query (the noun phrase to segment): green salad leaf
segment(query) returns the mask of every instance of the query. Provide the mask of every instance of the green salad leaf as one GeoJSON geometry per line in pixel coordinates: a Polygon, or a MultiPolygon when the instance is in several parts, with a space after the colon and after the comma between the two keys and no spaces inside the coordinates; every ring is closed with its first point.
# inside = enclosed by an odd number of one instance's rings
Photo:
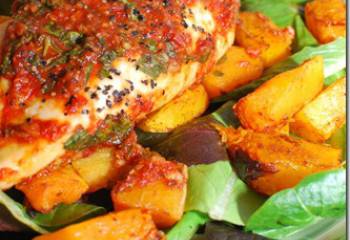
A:
{"type": "Polygon", "coordinates": [[[198,165],[189,167],[188,172],[189,176],[188,181],[188,192],[185,207],[185,211],[198,211],[207,214],[211,219],[229,222],[238,225],[244,225],[247,220],[250,216],[262,203],[265,199],[261,196],[251,190],[237,177],[232,168],[229,161],[218,161],[218,162],[206,165],[198,165]]]}
{"type": "Polygon", "coordinates": [[[293,22],[293,27],[295,31],[295,38],[293,44],[293,48],[294,52],[300,51],[301,50],[305,47],[312,46],[317,46],[318,44],[317,40],[315,39],[306,26],[301,16],[300,15],[296,15],[293,22]]]}
{"type": "Polygon", "coordinates": [[[293,24],[295,16],[299,13],[298,4],[297,6],[298,1],[280,0],[242,0],[241,3],[243,11],[260,12],[267,16],[277,25],[281,27],[285,27],[290,26],[293,24]]]}
{"type": "Polygon", "coordinates": [[[102,207],[88,204],[78,203],[77,203],[67,205],[61,204],[47,214],[37,213],[32,220],[42,227],[51,231],[64,227],[71,224],[83,221],[87,219],[95,217],[102,214],[106,213],[106,209],[102,207]]]}
{"type": "Polygon", "coordinates": [[[307,47],[291,56],[286,60],[273,66],[264,72],[263,76],[259,79],[241,87],[236,89],[229,93],[213,100],[212,102],[216,104],[226,102],[230,100],[237,101],[242,97],[253,91],[265,82],[277,75],[281,73],[292,69],[296,67],[305,61],[313,57],[318,56],[323,56],[324,60],[324,73],[326,79],[331,76],[341,71],[346,68],[346,38],[339,38],[333,42],[315,47],[307,47]]]}
{"type": "Polygon", "coordinates": [[[19,225],[23,225],[30,229],[31,229],[39,233],[47,233],[47,230],[43,228],[32,219],[32,218],[27,212],[24,206],[10,198],[7,194],[2,191],[0,191],[0,204],[3,211],[7,212],[11,216],[11,221],[15,224],[19,225]],[[12,219],[13,216],[14,219],[12,219]]]}
{"type": "Polygon", "coordinates": [[[327,142],[332,146],[335,147],[340,148],[342,151],[342,157],[343,161],[346,161],[347,149],[347,127],[345,124],[344,126],[336,131],[327,142]]]}
{"type": "Polygon", "coordinates": [[[4,192],[0,191],[0,222],[3,226],[3,230],[28,230],[30,229],[41,234],[61,228],[70,224],[79,222],[105,213],[106,211],[103,207],[81,203],[77,203],[66,205],[61,204],[47,214],[32,212],[29,213],[23,205],[14,200],[4,192]]]}
{"type": "MultiPolygon", "coordinates": [[[[340,218],[344,216],[346,212],[346,170],[339,169],[315,174],[305,178],[296,187],[279,192],[271,197],[250,217],[246,225],[246,229],[260,235],[274,239],[286,239],[290,236],[299,232],[314,224],[319,224],[319,221],[340,218]]],[[[303,237],[298,239],[308,239],[303,237]]]]}
{"type": "Polygon", "coordinates": [[[195,234],[200,227],[201,226],[205,224],[209,219],[206,215],[196,211],[190,211],[186,213],[185,213],[181,220],[170,230],[166,233],[167,240],[190,240],[195,234]]]}

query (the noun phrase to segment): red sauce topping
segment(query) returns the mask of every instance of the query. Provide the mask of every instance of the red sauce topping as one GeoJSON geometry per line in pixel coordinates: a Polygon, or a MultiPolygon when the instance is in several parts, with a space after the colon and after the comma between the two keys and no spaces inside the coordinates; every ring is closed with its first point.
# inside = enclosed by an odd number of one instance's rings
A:
{"type": "MultiPolygon", "coordinates": [[[[131,61],[136,61],[139,68],[154,79],[162,72],[170,71],[176,71],[182,63],[192,61],[205,62],[215,47],[215,34],[207,34],[198,42],[196,52],[190,52],[188,47],[191,43],[191,35],[184,29],[192,27],[195,32],[195,26],[189,26],[185,21],[185,16],[188,12],[187,8],[199,0],[156,0],[152,1],[136,0],[76,0],[44,1],[16,0],[13,5],[14,21],[8,26],[0,61],[0,74],[10,80],[10,89],[5,100],[5,114],[1,120],[2,128],[6,128],[11,119],[18,117],[31,102],[34,98],[58,98],[66,102],[64,110],[66,114],[74,114],[80,112],[87,101],[81,94],[89,81],[95,76],[108,77],[113,70],[111,62],[118,57],[124,57],[131,61]]],[[[209,1],[200,1],[213,15],[217,23],[217,32],[223,32],[233,27],[238,4],[238,0],[211,0],[209,1]]]]}

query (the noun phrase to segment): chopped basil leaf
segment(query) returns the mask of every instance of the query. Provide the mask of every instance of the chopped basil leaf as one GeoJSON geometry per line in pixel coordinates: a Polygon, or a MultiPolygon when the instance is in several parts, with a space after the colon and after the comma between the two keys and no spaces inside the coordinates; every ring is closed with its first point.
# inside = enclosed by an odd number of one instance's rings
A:
{"type": "Polygon", "coordinates": [[[100,61],[105,65],[106,65],[110,64],[113,60],[119,56],[119,54],[115,51],[111,50],[113,51],[105,51],[103,55],[100,57],[100,61]]]}
{"type": "Polygon", "coordinates": [[[148,39],[146,42],[146,44],[148,48],[151,52],[157,52],[158,48],[157,46],[157,42],[156,41],[152,39],[148,39]]]}
{"type": "Polygon", "coordinates": [[[112,75],[110,73],[106,68],[102,68],[99,73],[99,76],[101,79],[108,78],[112,75]]]}
{"type": "Polygon", "coordinates": [[[145,55],[144,55],[139,59],[137,63],[140,68],[140,70],[153,78],[157,78],[159,75],[167,70],[168,61],[168,57],[164,54],[147,54],[145,55]]]}
{"type": "Polygon", "coordinates": [[[169,42],[166,42],[166,52],[168,56],[172,58],[176,56],[176,52],[173,45],[169,42]]]}
{"type": "Polygon", "coordinates": [[[79,41],[79,40],[83,38],[83,35],[81,33],[73,31],[69,31],[65,33],[64,33],[62,37],[61,36],[61,40],[66,44],[64,45],[73,46],[75,43],[76,45],[79,41]]]}
{"type": "Polygon", "coordinates": [[[91,63],[87,66],[85,74],[85,80],[87,83],[89,79],[90,79],[93,68],[94,65],[91,63]]]}
{"type": "Polygon", "coordinates": [[[124,116],[120,117],[116,117],[109,114],[104,121],[94,134],[90,135],[86,130],[80,130],[69,139],[64,144],[65,149],[70,150],[82,150],[89,147],[99,144],[103,143],[107,143],[115,145],[119,145],[124,141],[131,131],[133,126],[129,119],[124,116]]]}

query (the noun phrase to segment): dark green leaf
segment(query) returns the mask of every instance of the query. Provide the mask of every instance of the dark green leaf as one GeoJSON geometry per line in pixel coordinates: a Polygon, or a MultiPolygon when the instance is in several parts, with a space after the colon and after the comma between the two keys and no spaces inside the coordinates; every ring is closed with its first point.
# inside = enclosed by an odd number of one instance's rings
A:
{"type": "Polygon", "coordinates": [[[0,191],[0,201],[1,209],[11,216],[11,219],[7,219],[13,223],[10,224],[16,224],[16,227],[21,226],[25,226],[39,233],[45,233],[48,231],[47,230],[41,227],[36,223],[34,222],[27,212],[23,205],[20,204],[12,199],[6,194],[4,192],[0,191]]]}
{"type": "Polygon", "coordinates": [[[215,120],[220,123],[224,126],[227,127],[229,126],[237,128],[240,126],[240,122],[238,118],[234,113],[233,111],[233,107],[235,103],[235,101],[228,101],[228,102],[224,104],[218,109],[214,112],[209,115],[209,117],[215,120]]]}
{"type": "Polygon", "coordinates": [[[343,161],[346,161],[347,149],[347,127],[345,124],[344,126],[336,131],[327,142],[331,145],[331,146],[336,147],[342,150],[342,157],[343,161]]]}
{"type": "Polygon", "coordinates": [[[345,38],[339,38],[333,42],[323,45],[316,47],[307,47],[295,54],[290,57],[286,60],[280,63],[275,65],[266,71],[260,79],[236,89],[229,93],[223,96],[217,98],[213,100],[213,103],[219,103],[226,102],[230,100],[238,101],[242,97],[253,91],[257,88],[262,84],[278,74],[292,69],[296,67],[300,64],[309,59],[316,56],[323,56],[324,60],[324,74],[326,78],[342,70],[346,67],[346,42],[345,38]]]}
{"type": "Polygon", "coordinates": [[[195,211],[192,211],[185,213],[181,220],[166,234],[167,240],[190,240],[197,231],[198,230],[200,226],[204,225],[209,219],[206,215],[195,211]]]}
{"type": "Polygon", "coordinates": [[[294,52],[300,51],[301,50],[305,47],[312,46],[317,46],[318,44],[317,40],[316,40],[305,25],[303,20],[300,15],[296,15],[294,21],[293,26],[295,30],[295,39],[293,44],[293,48],[294,52]]]}
{"type": "Polygon", "coordinates": [[[108,65],[114,60],[118,57],[118,53],[116,51],[110,50],[112,51],[105,51],[103,55],[100,57],[100,61],[105,65],[108,65]]]}
{"type": "Polygon", "coordinates": [[[279,192],[267,200],[264,205],[259,208],[247,222],[246,229],[269,238],[278,239],[285,239],[290,236],[321,220],[344,217],[346,210],[346,170],[333,170],[312,175],[304,179],[296,187],[279,192]]]}
{"type": "Polygon", "coordinates": [[[75,204],[65,205],[61,204],[46,214],[37,213],[32,220],[40,226],[51,231],[53,231],[71,224],[80,222],[97,216],[106,213],[106,210],[102,207],[97,206],[88,204],[78,203],[73,203],[75,204]]]}

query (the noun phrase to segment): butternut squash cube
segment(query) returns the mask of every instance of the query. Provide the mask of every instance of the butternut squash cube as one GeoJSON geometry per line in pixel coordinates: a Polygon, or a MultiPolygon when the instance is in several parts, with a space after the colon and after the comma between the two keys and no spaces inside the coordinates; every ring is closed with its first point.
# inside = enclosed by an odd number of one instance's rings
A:
{"type": "Polygon", "coordinates": [[[236,44],[247,49],[248,52],[260,56],[263,61],[265,67],[269,67],[287,58],[291,53],[291,47],[294,37],[294,30],[290,27],[282,29],[275,25],[269,18],[258,12],[241,12],[239,22],[237,26],[236,37],[236,44]]]}
{"type": "Polygon", "coordinates": [[[192,88],[188,89],[181,95],[174,99],[164,106],[159,110],[151,114],[137,126],[144,131],[149,132],[168,132],[174,129],[179,126],[184,124],[198,117],[204,113],[207,108],[209,101],[208,96],[203,85],[197,85],[192,88]]]}
{"type": "Polygon", "coordinates": [[[249,130],[238,129],[240,130],[228,129],[226,133],[228,137],[227,139],[230,158],[237,173],[248,185],[258,192],[267,195],[271,195],[281,190],[292,187],[299,183],[302,179],[311,174],[327,170],[335,169],[341,167],[340,158],[341,160],[341,150],[324,145],[311,143],[304,140],[284,135],[276,135],[256,132],[249,130]]]}
{"type": "Polygon", "coordinates": [[[309,29],[316,39],[321,43],[327,43],[332,41],[339,37],[346,37],[346,8],[345,1],[341,0],[314,0],[306,4],[305,11],[305,16],[306,24],[309,29]]]}
{"type": "Polygon", "coordinates": [[[112,148],[103,148],[99,149],[88,157],[75,160],[71,163],[73,167],[76,171],[89,186],[89,192],[93,192],[106,187],[112,186],[115,179],[118,173],[114,163],[113,150],[112,148]]]}
{"type": "Polygon", "coordinates": [[[243,127],[257,131],[271,131],[280,128],[288,123],[289,119],[306,104],[309,102],[322,90],[324,77],[323,72],[323,58],[318,56],[317,56],[294,69],[282,73],[274,77],[266,82],[253,92],[243,98],[234,106],[234,110],[238,117],[243,127]]]}
{"type": "Polygon", "coordinates": [[[338,80],[326,89],[316,98],[294,116],[294,120],[291,124],[292,132],[310,141],[318,143],[324,142],[331,137],[332,134],[339,128],[343,126],[346,120],[346,79],[344,78],[338,80]]]}
{"type": "Polygon", "coordinates": [[[263,64],[262,60],[258,57],[254,56],[248,54],[245,49],[237,46],[234,46],[229,49],[221,60],[216,64],[211,72],[207,74],[204,80],[203,84],[210,98],[214,98],[231,91],[238,87],[257,79],[262,75],[263,71],[263,64]]]}
{"type": "Polygon", "coordinates": [[[186,195],[187,169],[185,165],[179,163],[167,161],[159,156],[153,156],[150,158],[141,160],[137,165],[130,173],[125,181],[115,187],[112,193],[112,199],[116,210],[119,210],[131,208],[141,208],[150,211],[154,221],[158,227],[163,228],[169,227],[176,223],[182,216],[184,209],[186,195]]]}
{"type": "Polygon", "coordinates": [[[133,209],[129,210],[110,213],[106,215],[98,217],[76,224],[64,228],[55,232],[36,237],[32,240],[110,240],[114,239],[119,240],[165,240],[164,234],[156,229],[151,217],[147,212],[137,209],[133,209]]]}
{"type": "Polygon", "coordinates": [[[80,199],[83,194],[87,192],[88,188],[87,184],[74,170],[70,164],[66,166],[58,169],[47,173],[40,173],[27,181],[25,181],[16,186],[16,188],[24,193],[31,206],[36,210],[44,213],[48,212],[52,209],[57,205],[61,203],[69,204],[75,202],[80,199]]]}

